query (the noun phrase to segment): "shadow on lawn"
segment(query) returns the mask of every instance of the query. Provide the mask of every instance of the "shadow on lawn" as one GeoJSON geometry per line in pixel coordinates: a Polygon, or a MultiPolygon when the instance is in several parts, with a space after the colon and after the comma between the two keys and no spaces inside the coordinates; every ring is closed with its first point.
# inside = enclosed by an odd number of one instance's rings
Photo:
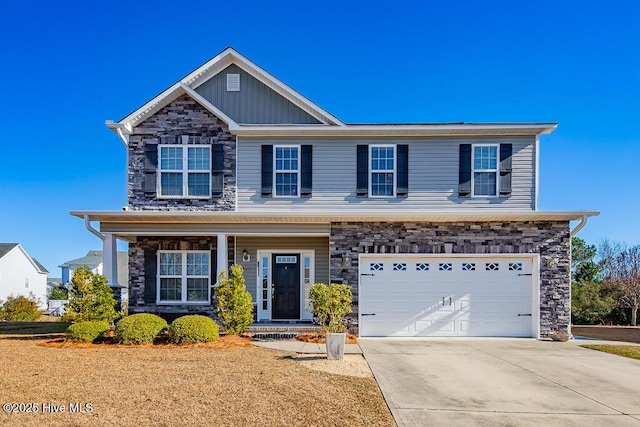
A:
{"type": "Polygon", "coordinates": [[[59,337],[59,334],[64,333],[69,325],[69,323],[63,322],[0,322],[0,335],[3,339],[26,340],[34,340],[59,337]]]}

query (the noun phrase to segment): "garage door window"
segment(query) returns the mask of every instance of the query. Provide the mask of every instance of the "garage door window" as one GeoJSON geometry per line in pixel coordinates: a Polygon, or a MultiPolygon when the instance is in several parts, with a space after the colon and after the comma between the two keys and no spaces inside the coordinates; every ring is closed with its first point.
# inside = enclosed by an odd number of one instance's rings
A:
{"type": "Polygon", "coordinates": [[[394,263],[393,266],[393,271],[405,271],[407,270],[406,263],[394,263]]]}
{"type": "Polygon", "coordinates": [[[370,271],[383,271],[384,269],[384,267],[382,263],[370,263],[370,271]]]}
{"type": "Polygon", "coordinates": [[[497,263],[486,263],[485,266],[485,270],[488,271],[498,271],[499,269],[499,264],[497,263]]]}
{"type": "Polygon", "coordinates": [[[416,271],[429,271],[429,264],[427,263],[416,263],[415,268],[416,271]]]}
{"type": "Polygon", "coordinates": [[[474,271],[476,270],[475,263],[463,263],[462,266],[462,271],[474,271]]]}
{"type": "Polygon", "coordinates": [[[453,270],[452,265],[451,263],[439,263],[439,271],[451,271],[453,270]]]}
{"type": "Polygon", "coordinates": [[[522,271],[523,268],[522,263],[509,263],[509,271],[522,271]]]}

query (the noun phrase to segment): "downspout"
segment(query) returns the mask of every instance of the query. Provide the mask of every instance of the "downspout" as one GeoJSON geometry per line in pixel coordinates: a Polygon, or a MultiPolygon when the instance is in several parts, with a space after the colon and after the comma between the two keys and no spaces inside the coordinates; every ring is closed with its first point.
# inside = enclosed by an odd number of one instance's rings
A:
{"type": "Polygon", "coordinates": [[[588,219],[591,216],[587,214],[584,214],[582,218],[580,223],[570,231],[570,237],[574,237],[577,232],[581,230],[587,223],[588,219]]]}
{"type": "Polygon", "coordinates": [[[119,137],[122,141],[126,148],[127,145],[128,147],[128,142],[123,134],[121,126],[116,129],[116,131],[119,137]]]}
{"type": "Polygon", "coordinates": [[[89,215],[84,215],[84,221],[86,229],[98,237],[103,241],[105,240],[105,236],[97,230],[93,228],[90,222],[89,215]]]}

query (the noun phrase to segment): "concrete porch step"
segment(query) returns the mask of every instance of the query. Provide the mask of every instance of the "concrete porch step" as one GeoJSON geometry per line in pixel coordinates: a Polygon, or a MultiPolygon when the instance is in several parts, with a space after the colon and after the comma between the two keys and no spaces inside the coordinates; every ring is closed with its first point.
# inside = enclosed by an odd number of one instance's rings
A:
{"type": "Polygon", "coordinates": [[[252,334],[254,340],[268,340],[291,339],[296,337],[297,335],[305,333],[318,333],[322,330],[320,326],[309,323],[254,323],[248,328],[247,332],[252,334]]]}

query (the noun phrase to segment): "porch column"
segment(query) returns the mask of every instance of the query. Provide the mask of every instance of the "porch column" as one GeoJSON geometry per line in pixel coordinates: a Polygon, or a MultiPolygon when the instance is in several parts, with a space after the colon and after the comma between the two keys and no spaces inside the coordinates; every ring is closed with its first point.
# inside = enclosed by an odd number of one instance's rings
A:
{"type": "Polygon", "coordinates": [[[114,287],[121,287],[118,282],[117,261],[117,239],[110,233],[105,233],[103,243],[103,273],[107,280],[109,286],[114,287]]]}
{"type": "Polygon", "coordinates": [[[227,235],[223,234],[217,234],[217,244],[216,248],[217,260],[217,267],[216,280],[220,275],[223,269],[227,270],[228,262],[227,235]]]}

